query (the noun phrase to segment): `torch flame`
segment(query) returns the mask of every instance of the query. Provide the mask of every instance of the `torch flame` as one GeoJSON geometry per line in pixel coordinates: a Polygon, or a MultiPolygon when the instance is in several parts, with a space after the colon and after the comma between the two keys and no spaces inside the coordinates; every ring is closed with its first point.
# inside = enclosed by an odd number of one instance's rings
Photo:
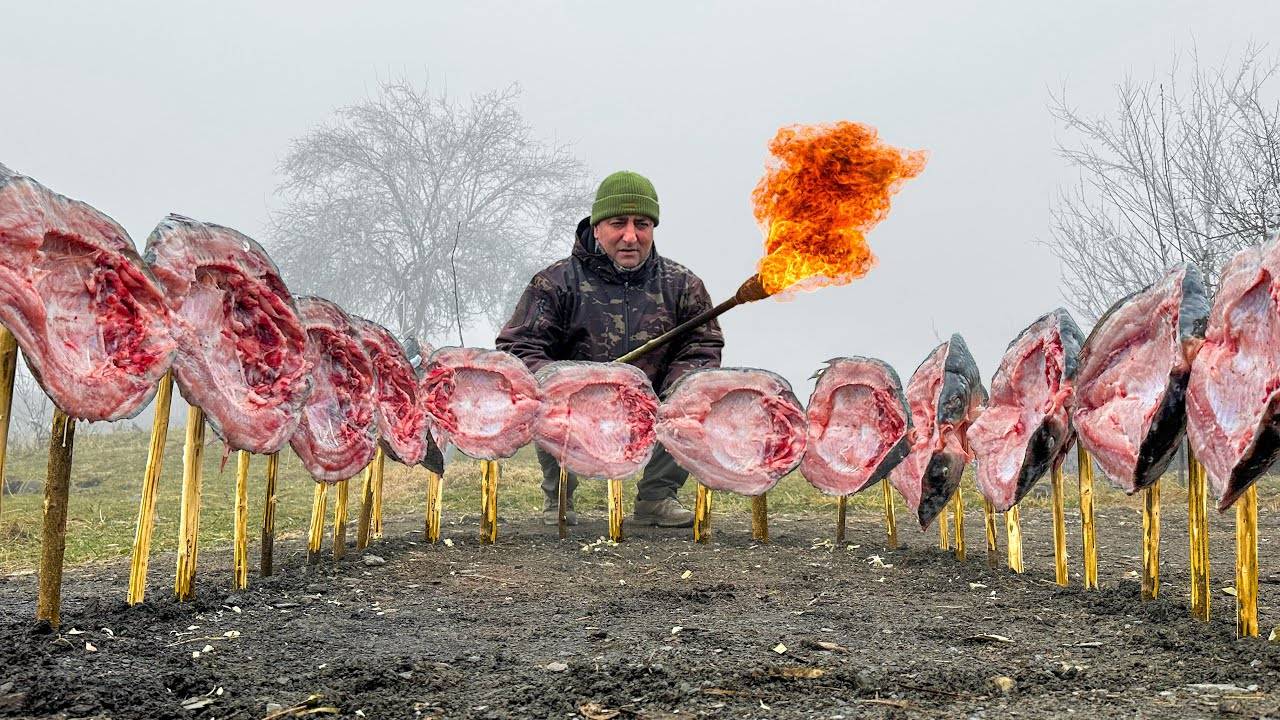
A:
{"type": "Polygon", "coordinates": [[[881,142],[874,127],[846,121],[832,125],[794,126],[780,129],[769,145],[774,159],[752,194],[756,218],[766,236],[766,254],[759,264],[759,277],[768,295],[793,287],[809,289],[827,285],[842,285],[865,275],[875,262],[863,235],[888,215],[891,197],[905,180],[918,176],[925,166],[925,151],[904,151],[881,142]]]}

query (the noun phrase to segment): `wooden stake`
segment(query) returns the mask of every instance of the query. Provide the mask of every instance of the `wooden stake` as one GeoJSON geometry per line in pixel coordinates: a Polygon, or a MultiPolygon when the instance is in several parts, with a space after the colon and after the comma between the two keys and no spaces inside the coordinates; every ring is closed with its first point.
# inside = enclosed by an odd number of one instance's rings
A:
{"type": "Polygon", "coordinates": [[[179,543],[175,581],[175,593],[180,602],[193,598],[198,549],[198,539],[202,484],[202,471],[205,425],[204,413],[201,408],[191,406],[188,411],[183,460],[183,482],[180,506],[179,531],[179,543]]]}
{"type": "Polygon", "coordinates": [[[769,543],[767,507],[767,493],[762,493],[752,498],[752,539],[762,543],[769,543]]]}
{"type": "Polygon", "coordinates": [[[1064,587],[1069,586],[1068,559],[1067,554],[1065,522],[1064,482],[1061,464],[1055,463],[1052,469],[1051,481],[1052,485],[1052,513],[1054,537],[1055,580],[1058,585],[1064,587]]]}
{"type": "Polygon", "coordinates": [[[426,514],[426,538],[428,542],[435,543],[439,541],[441,524],[442,489],[442,477],[434,472],[428,471],[426,514]]]}
{"type": "Polygon", "coordinates": [[[886,546],[890,549],[894,549],[898,547],[898,542],[896,530],[895,503],[890,481],[886,478],[881,481],[883,494],[883,499],[886,533],[886,546]]]}
{"type": "Polygon", "coordinates": [[[623,484],[621,479],[609,479],[608,484],[609,535],[610,541],[619,542],[623,539],[624,510],[623,505],[623,484]]]}
{"type": "Polygon", "coordinates": [[[1144,602],[1158,597],[1159,587],[1160,503],[1160,480],[1157,481],[1143,491],[1143,512],[1142,516],[1143,532],[1143,567],[1141,597],[1144,602]]]}
{"type": "Polygon", "coordinates": [[[939,550],[947,551],[951,549],[951,535],[949,519],[949,508],[951,501],[949,498],[947,505],[937,517],[939,533],[939,550]]]}
{"type": "Polygon", "coordinates": [[[18,354],[16,339],[10,331],[0,325],[0,512],[2,512],[4,490],[6,486],[6,466],[7,442],[11,416],[12,397],[18,354]]]}
{"type": "Polygon", "coordinates": [[[837,497],[837,519],[835,543],[837,547],[843,545],[845,542],[847,507],[847,495],[842,495],[837,497]]]}
{"type": "Polygon", "coordinates": [[[273,572],[273,546],[275,525],[276,491],[279,458],[277,452],[267,456],[266,486],[262,532],[260,571],[261,577],[270,577],[273,572]]]}
{"type": "MultiPolygon", "coordinates": [[[[127,603],[134,606],[144,600],[151,542],[154,533],[156,497],[169,424],[173,380],[171,370],[164,374],[159,382],[155,398],[153,423],[134,539],[127,603]]],[[[4,472],[0,470],[0,483],[4,472]]]]}
{"type": "Polygon", "coordinates": [[[250,465],[251,453],[240,449],[237,459],[237,469],[236,490],[234,510],[233,551],[233,589],[246,589],[248,584],[248,473],[250,465]]]}
{"type": "Polygon", "coordinates": [[[1191,614],[1195,618],[1206,622],[1210,620],[1211,593],[1209,571],[1209,539],[1207,505],[1207,479],[1205,467],[1197,460],[1189,442],[1186,447],[1187,459],[1188,502],[1188,523],[1190,574],[1191,614]]]}
{"type": "Polygon", "coordinates": [[[1007,555],[1008,567],[1016,573],[1024,572],[1020,522],[1020,509],[1018,505],[1013,505],[1005,514],[1005,518],[1007,542],[1007,555]]]}
{"type": "Polygon", "coordinates": [[[333,556],[335,560],[341,560],[345,555],[346,526],[348,518],[349,480],[345,479],[337,483],[337,497],[335,505],[333,540],[333,556]]]}
{"type": "Polygon", "coordinates": [[[500,470],[497,460],[485,460],[481,462],[482,480],[481,521],[480,544],[496,544],[497,532],[497,493],[500,470]]]}
{"type": "Polygon", "coordinates": [[[561,466],[559,475],[557,504],[558,512],[558,532],[559,538],[563,540],[567,538],[567,517],[568,495],[568,471],[561,466]]]}
{"type": "Polygon", "coordinates": [[[699,483],[697,487],[694,513],[695,515],[693,530],[695,543],[705,544],[710,540],[712,533],[711,525],[712,493],[707,487],[699,483]]]}
{"type": "Polygon", "coordinates": [[[983,496],[983,504],[985,525],[987,565],[991,568],[995,570],[999,565],[996,524],[996,512],[992,503],[983,496]]]}
{"type": "Polygon", "coordinates": [[[1093,495],[1093,472],[1091,456],[1077,441],[1077,454],[1079,470],[1079,497],[1083,554],[1083,584],[1085,589],[1098,589],[1097,560],[1097,552],[1093,495]]]}
{"type": "Polygon", "coordinates": [[[383,484],[385,456],[380,444],[375,453],[372,472],[373,502],[371,521],[371,528],[372,538],[379,539],[383,537],[383,484]]]}
{"type": "Polygon", "coordinates": [[[964,519],[964,507],[962,489],[958,487],[953,498],[953,507],[954,513],[953,522],[955,529],[955,541],[954,546],[956,559],[962,561],[966,560],[966,549],[964,519]]]}
{"type": "Polygon", "coordinates": [[[371,462],[362,473],[361,498],[361,511],[358,523],[356,549],[365,549],[369,543],[373,510],[373,491],[374,487],[373,474],[373,463],[371,462]]]}
{"type": "Polygon", "coordinates": [[[70,476],[73,457],[75,422],[59,409],[55,408],[51,431],[47,472],[44,495],[41,555],[38,580],[37,620],[48,621],[55,630],[60,625],[60,597],[65,546],[70,476]]]}
{"type": "Polygon", "coordinates": [[[328,484],[316,480],[313,497],[313,505],[308,534],[308,563],[313,564],[319,561],[322,544],[326,510],[328,484]]]}
{"type": "Polygon", "coordinates": [[[1257,484],[1250,486],[1236,501],[1236,571],[1237,611],[1237,637],[1255,637],[1259,634],[1257,613],[1258,579],[1257,506],[1257,484]]]}

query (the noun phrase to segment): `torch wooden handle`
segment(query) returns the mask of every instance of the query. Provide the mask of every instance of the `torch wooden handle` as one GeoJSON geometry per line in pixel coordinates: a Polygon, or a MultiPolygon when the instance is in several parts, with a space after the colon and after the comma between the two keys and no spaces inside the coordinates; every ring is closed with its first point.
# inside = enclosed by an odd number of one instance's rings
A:
{"type": "Polygon", "coordinates": [[[669,343],[690,330],[708,322],[738,305],[762,299],[768,296],[758,275],[751,277],[740,286],[734,296],[710,309],[701,313],[667,332],[618,358],[616,362],[627,363],[669,343]]]}

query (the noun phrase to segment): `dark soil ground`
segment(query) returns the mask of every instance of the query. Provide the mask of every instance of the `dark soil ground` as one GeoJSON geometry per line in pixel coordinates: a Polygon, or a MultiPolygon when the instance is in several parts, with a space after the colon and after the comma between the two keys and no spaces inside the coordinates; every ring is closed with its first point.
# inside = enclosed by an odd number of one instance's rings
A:
{"type": "Polygon", "coordinates": [[[967,516],[968,561],[937,550],[937,534],[900,526],[901,548],[886,550],[879,516],[852,516],[846,546],[833,549],[831,517],[772,516],[770,545],[752,543],[746,516],[717,516],[713,543],[698,547],[685,532],[629,527],[627,540],[616,547],[600,540],[604,517],[590,517],[563,543],[531,515],[505,518],[497,547],[477,545],[474,515],[447,525],[451,545],[425,546],[417,519],[387,523],[387,536],[370,549],[385,565],[351,549],[344,560],[307,567],[300,538],[277,544],[277,577],[252,580],[249,591],[231,593],[228,548],[203,547],[197,600],[179,604],[171,598],[173,556],[154,558],[150,599],[138,608],[124,606],[128,562],[71,568],[66,575],[61,633],[34,625],[35,577],[27,573],[0,581],[0,715],[24,717],[202,718],[329,717],[403,718],[968,717],[1064,716],[1177,718],[1280,715],[1280,645],[1265,640],[1276,619],[1275,520],[1262,526],[1261,640],[1234,639],[1234,599],[1220,590],[1233,583],[1233,534],[1229,518],[1213,518],[1214,620],[1206,625],[1188,616],[1185,529],[1171,509],[1165,516],[1161,598],[1139,603],[1139,516],[1127,508],[1105,508],[1099,516],[1101,592],[1080,590],[1078,538],[1071,527],[1072,586],[1054,585],[1048,512],[1023,512],[1027,572],[1021,576],[986,565],[980,512],[967,516]],[[1004,690],[992,681],[997,675],[1013,680],[1004,690]]]}

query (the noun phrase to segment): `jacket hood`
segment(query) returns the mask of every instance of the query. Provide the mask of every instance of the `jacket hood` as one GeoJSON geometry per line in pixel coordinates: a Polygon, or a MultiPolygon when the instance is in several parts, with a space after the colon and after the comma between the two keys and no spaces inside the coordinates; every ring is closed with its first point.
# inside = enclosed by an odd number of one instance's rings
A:
{"type": "Polygon", "coordinates": [[[648,257],[640,266],[630,269],[623,269],[616,265],[600,247],[594,237],[593,227],[589,216],[582,219],[578,225],[572,255],[577,258],[588,268],[611,282],[617,283],[636,282],[647,278],[657,271],[660,261],[655,242],[648,257]]]}

